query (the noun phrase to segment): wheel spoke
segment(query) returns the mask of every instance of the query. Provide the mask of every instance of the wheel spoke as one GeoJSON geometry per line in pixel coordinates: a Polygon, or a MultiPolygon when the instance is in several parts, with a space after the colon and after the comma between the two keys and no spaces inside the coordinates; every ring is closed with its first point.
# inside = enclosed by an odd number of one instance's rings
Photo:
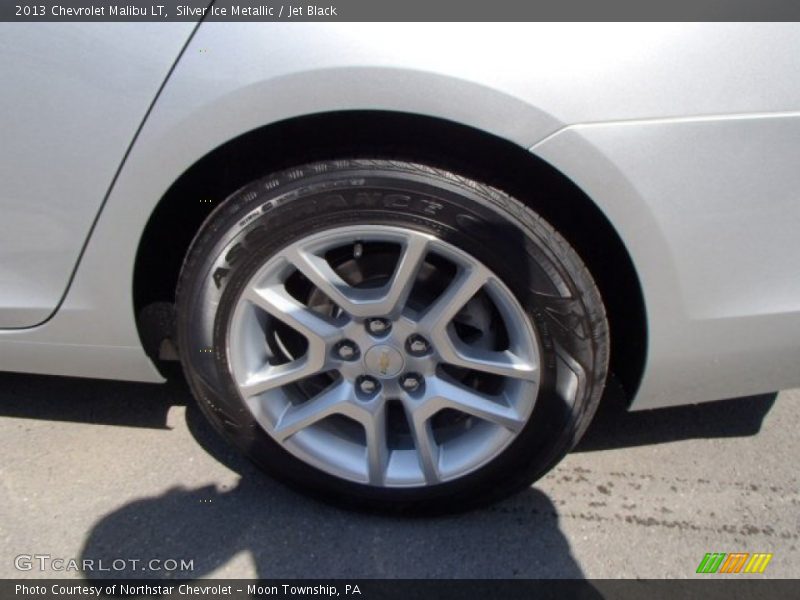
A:
{"type": "Polygon", "coordinates": [[[410,293],[420,266],[427,252],[428,239],[421,235],[410,235],[407,239],[391,280],[383,287],[362,289],[351,286],[338,275],[325,258],[301,249],[293,248],[285,252],[285,258],[336,304],[346,312],[355,317],[366,317],[372,315],[397,315],[402,308],[410,293]]]}
{"type": "Polygon", "coordinates": [[[384,485],[389,458],[389,452],[387,440],[387,415],[385,405],[383,405],[363,421],[366,435],[369,480],[372,485],[384,485]]]}
{"type": "Polygon", "coordinates": [[[426,483],[431,484],[440,482],[439,459],[440,447],[436,444],[430,422],[426,415],[420,411],[412,411],[409,420],[411,427],[411,431],[421,469],[425,478],[426,483]]]}
{"type": "Polygon", "coordinates": [[[326,259],[301,249],[294,248],[285,252],[286,259],[338,306],[353,316],[367,316],[362,306],[374,290],[360,290],[351,286],[340,277],[330,265],[326,259]]]}
{"type": "Polygon", "coordinates": [[[274,429],[274,434],[277,439],[282,442],[299,431],[314,424],[331,415],[338,414],[353,415],[351,400],[353,394],[351,385],[345,381],[341,381],[300,405],[293,405],[289,404],[280,417],[274,429]]]}
{"type": "Polygon", "coordinates": [[[282,365],[274,366],[268,365],[250,376],[245,382],[239,385],[239,390],[245,398],[254,396],[275,388],[280,387],[312,375],[321,371],[321,366],[305,357],[282,365]]]}
{"type": "Polygon", "coordinates": [[[453,409],[501,426],[515,433],[519,432],[525,424],[525,419],[521,417],[515,409],[508,405],[503,397],[494,399],[464,387],[437,378],[431,387],[430,397],[426,404],[430,405],[426,411],[430,416],[445,408],[453,409]]]}
{"type": "Polygon", "coordinates": [[[425,311],[418,322],[421,330],[443,334],[446,326],[471,298],[488,282],[490,275],[483,267],[476,265],[460,270],[454,279],[446,289],[425,311]]]}
{"type": "Polygon", "coordinates": [[[407,240],[391,280],[385,289],[377,314],[396,315],[401,311],[406,302],[415,282],[418,273],[428,250],[428,239],[422,236],[412,235],[407,240]]]}
{"type": "Polygon", "coordinates": [[[295,299],[281,285],[263,288],[249,287],[243,296],[249,301],[269,314],[305,336],[310,344],[315,341],[327,343],[333,340],[339,333],[339,328],[330,323],[321,316],[299,302],[295,299]]]}
{"type": "Polygon", "coordinates": [[[443,362],[459,367],[490,374],[517,379],[528,380],[535,380],[539,377],[536,365],[519,357],[510,351],[492,351],[474,348],[460,342],[454,342],[450,333],[446,332],[437,347],[443,362]]]}

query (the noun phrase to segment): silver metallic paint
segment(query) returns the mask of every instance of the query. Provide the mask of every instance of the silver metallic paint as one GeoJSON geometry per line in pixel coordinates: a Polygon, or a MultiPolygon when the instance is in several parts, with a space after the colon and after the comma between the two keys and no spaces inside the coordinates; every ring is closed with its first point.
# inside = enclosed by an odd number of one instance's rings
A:
{"type": "MultiPolygon", "coordinates": [[[[800,148],[800,24],[432,24],[252,24],[208,23],[201,26],[171,76],[138,137],[104,208],[62,307],[47,324],[32,329],[0,332],[0,369],[151,381],[161,380],[141,348],[134,320],[131,293],[133,259],[146,219],[176,177],[214,147],[256,127],[299,115],[343,109],[383,109],[430,115],[464,123],[512,141],[553,164],[584,189],[617,228],[642,280],[650,329],[646,371],[633,409],[709,400],[797,385],[800,331],[799,245],[792,234],[800,218],[796,157],[800,148]]],[[[99,199],[79,197],[74,202],[99,204],[99,199]]],[[[40,310],[42,302],[31,297],[29,309],[40,310]]],[[[111,156],[117,149],[110,144],[102,149],[111,156]]]]}
{"type": "Polygon", "coordinates": [[[33,326],[47,319],[63,295],[91,225],[129,145],[157,91],[191,31],[194,24],[119,23],[109,24],[0,23],[0,182],[0,328],[33,326]]]}

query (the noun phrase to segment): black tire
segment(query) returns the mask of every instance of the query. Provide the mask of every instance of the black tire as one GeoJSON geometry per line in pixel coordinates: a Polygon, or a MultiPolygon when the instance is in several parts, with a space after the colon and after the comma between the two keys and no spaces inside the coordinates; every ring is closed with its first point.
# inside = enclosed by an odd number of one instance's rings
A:
{"type": "Polygon", "coordinates": [[[264,177],[233,193],[208,217],[191,245],[182,269],[177,292],[177,326],[180,355],[186,376],[204,414],[221,434],[267,472],[283,482],[341,504],[363,508],[424,511],[453,511],[488,503],[525,488],[552,468],[577,442],[593,416],[606,381],[609,350],[608,326],[600,293],[578,255],[556,231],[522,203],[493,188],[452,173],[416,164],[378,160],[344,160],[306,165],[264,177]],[[238,291],[260,265],[289,243],[313,232],[342,225],[363,223],[397,225],[430,233],[469,253],[495,272],[512,291],[533,324],[539,336],[542,370],[540,387],[532,415],[514,441],[493,461],[458,479],[439,484],[409,488],[370,486],[340,479],[308,465],[289,453],[259,426],[238,393],[227,366],[226,329],[238,291]]]}

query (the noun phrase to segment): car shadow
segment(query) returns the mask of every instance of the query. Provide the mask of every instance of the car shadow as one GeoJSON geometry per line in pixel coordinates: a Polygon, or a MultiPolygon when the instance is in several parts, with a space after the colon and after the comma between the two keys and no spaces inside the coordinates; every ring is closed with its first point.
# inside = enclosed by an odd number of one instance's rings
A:
{"type": "Polygon", "coordinates": [[[257,578],[551,578],[580,579],[584,577],[560,528],[554,505],[546,495],[532,488],[509,502],[461,516],[415,519],[356,513],[321,504],[293,492],[267,478],[250,474],[230,489],[219,489],[213,486],[171,489],[162,495],[134,500],[104,517],[89,532],[80,558],[110,565],[114,560],[136,557],[146,562],[152,559],[192,561],[191,569],[172,571],[142,571],[139,565],[121,571],[84,573],[87,578],[201,578],[212,574],[225,577],[228,564],[242,560],[251,564],[257,578]]]}
{"type": "Polygon", "coordinates": [[[4,417],[158,429],[167,429],[167,414],[172,406],[184,406],[194,401],[181,377],[173,378],[164,385],[104,380],[15,373],[0,373],[0,417],[4,417]]]}
{"type": "MultiPolygon", "coordinates": [[[[86,423],[102,425],[167,429],[167,414],[172,406],[194,406],[194,401],[188,388],[180,376],[173,377],[164,385],[11,373],[0,373],[0,417],[86,423]]],[[[585,435],[574,451],[581,452],[657,444],[686,439],[744,437],[757,435],[778,394],[772,393],[707,403],[635,412],[627,411],[627,399],[617,381],[612,377],[596,415],[585,435]]]]}
{"type": "Polygon", "coordinates": [[[761,429],[765,418],[776,401],[777,392],[692,405],[687,405],[631,412],[627,410],[628,400],[617,381],[612,377],[607,387],[597,413],[584,436],[572,452],[586,452],[658,444],[690,439],[744,437],[756,435],[761,429]]]}
{"type": "MultiPolygon", "coordinates": [[[[88,534],[80,558],[108,563],[117,558],[192,560],[191,569],[171,571],[142,571],[140,566],[110,573],[86,572],[87,579],[120,578],[198,578],[212,575],[224,577],[229,567],[241,573],[241,561],[248,561],[258,578],[481,578],[584,579],[583,573],[559,525],[559,514],[550,497],[533,487],[502,502],[464,514],[414,518],[355,512],[325,504],[289,489],[266,476],[218,436],[193,403],[185,410],[188,430],[204,450],[241,477],[234,486],[177,487],[157,496],[133,500],[99,520],[88,534]]],[[[665,418],[645,417],[623,413],[624,404],[603,411],[578,451],[636,445],[652,440],[656,443],[701,434],[706,414],[697,408],[656,410],[665,418]],[[632,423],[644,430],[640,435],[631,431],[632,423]],[[673,429],[689,426],[690,431],[673,429]]],[[[746,413],[759,423],[773,402],[758,398],[733,402],[757,407],[746,413]]],[[[731,424],[727,429],[716,426],[710,429],[715,435],[748,435],[758,430],[752,422],[748,427],[731,424]]],[[[603,597],[589,585],[581,591],[587,597],[603,597]]]]}
{"type": "MultiPolygon", "coordinates": [[[[80,559],[109,563],[116,558],[192,560],[192,568],[170,572],[141,570],[141,566],[120,571],[84,573],[89,580],[108,578],[198,578],[210,575],[224,576],[231,561],[248,560],[259,579],[283,578],[527,578],[584,579],[583,572],[571,552],[569,544],[559,527],[559,516],[551,498],[533,487],[506,501],[468,513],[431,517],[410,517],[358,512],[321,503],[271,480],[224,442],[192,405],[186,412],[189,430],[206,451],[242,477],[234,487],[173,488],[161,495],[132,501],[102,518],[88,533],[80,559]]],[[[583,591],[589,598],[602,597],[588,585],[583,591]]]]}

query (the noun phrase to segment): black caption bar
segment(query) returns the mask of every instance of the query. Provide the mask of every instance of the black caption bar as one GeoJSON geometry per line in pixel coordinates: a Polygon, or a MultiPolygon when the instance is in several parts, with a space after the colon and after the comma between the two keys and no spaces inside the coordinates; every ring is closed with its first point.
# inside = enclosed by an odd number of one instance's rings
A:
{"type": "Polygon", "coordinates": [[[439,600],[459,600],[465,598],[479,598],[489,600],[513,600],[519,598],[542,600],[560,600],[566,598],[577,598],[583,600],[610,598],[628,600],[646,599],[651,600],[678,598],[689,600],[728,600],[742,598],[797,598],[797,582],[792,580],[776,580],[698,577],[684,580],[378,580],[114,580],[101,581],[71,580],[0,580],[0,598],[33,598],[58,600],[94,598],[153,598],[176,599],[180,598],[213,599],[292,599],[331,598],[367,600],[410,600],[435,598],[439,600]]]}
{"type": "Polygon", "coordinates": [[[646,2],[641,0],[436,0],[402,0],[394,2],[375,0],[292,0],[288,2],[260,0],[36,0],[29,2],[3,0],[0,4],[0,21],[21,22],[96,21],[100,22],[131,21],[245,21],[264,22],[335,21],[346,22],[409,21],[414,22],[589,21],[800,21],[800,2],[792,0],[667,0],[646,2]]]}

